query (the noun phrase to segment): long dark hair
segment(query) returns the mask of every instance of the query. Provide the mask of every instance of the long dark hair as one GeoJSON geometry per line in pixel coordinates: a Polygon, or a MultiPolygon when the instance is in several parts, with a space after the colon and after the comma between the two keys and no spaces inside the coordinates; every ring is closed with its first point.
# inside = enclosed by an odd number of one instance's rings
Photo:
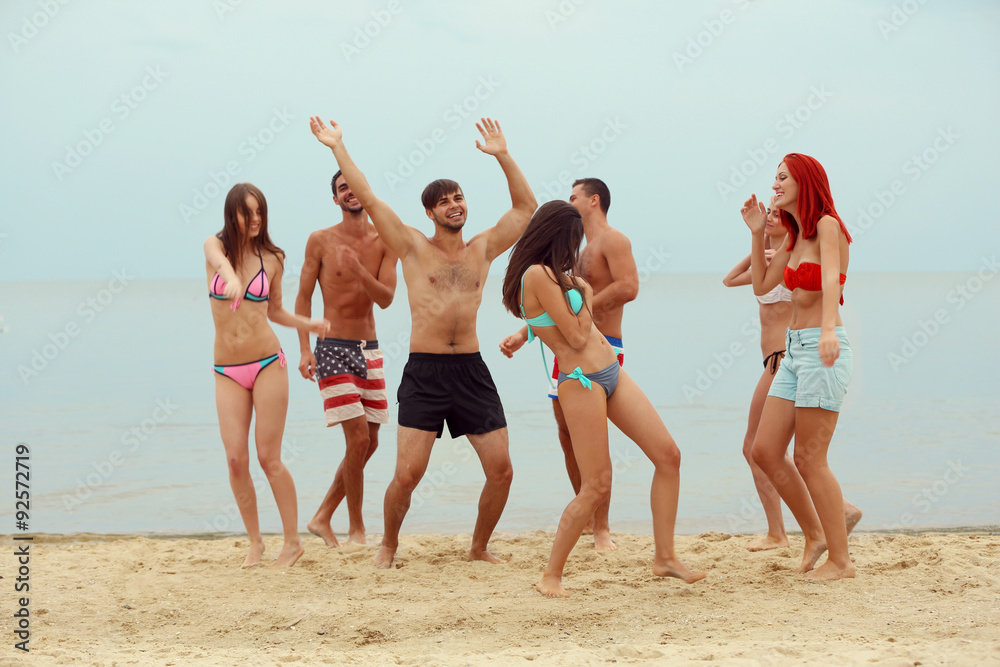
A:
{"type": "Polygon", "coordinates": [[[584,232],[580,214],[573,206],[564,201],[555,200],[546,203],[537,209],[522,236],[512,248],[503,286],[503,302],[507,310],[519,318],[523,318],[520,308],[521,277],[532,265],[540,264],[551,269],[563,293],[573,288],[581,288],[574,276],[578,271],[577,263],[584,232]]]}
{"type": "Polygon", "coordinates": [[[227,195],[224,206],[224,227],[216,236],[222,241],[225,254],[235,270],[239,270],[242,256],[241,249],[248,240],[253,251],[265,250],[275,254],[283,266],[284,252],[272,242],[268,234],[267,219],[267,203],[262,191],[251,183],[238,183],[232,187],[227,195]],[[241,234],[236,213],[242,214],[246,225],[250,224],[251,214],[246,202],[247,195],[251,195],[258,200],[260,208],[261,226],[257,236],[247,239],[241,234]]]}

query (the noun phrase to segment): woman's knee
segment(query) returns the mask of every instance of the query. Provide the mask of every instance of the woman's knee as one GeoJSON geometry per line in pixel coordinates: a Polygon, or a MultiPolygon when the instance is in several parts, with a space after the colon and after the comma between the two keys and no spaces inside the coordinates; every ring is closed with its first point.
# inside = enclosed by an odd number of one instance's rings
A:
{"type": "Polygon", "coordinates": [[[756,465],[766,472],[770,472],[779,468],[784,454],[780,452],[774,452],[757,442],[754,442],[751,447],[750,458],[756,465]]]}
{"type": "Polygon", "coordinates": [[[611,491],[612,485],[612,475],[610,469],[607,472],[582,482],[579,497],[589,504],[595,507],[607,498],[611,491]]]}
{"type": "Polygon", "coordinates": [[[270,454],[258,456],[258,461],[264,474],[269,478],[284,471],[285,467],[280,458],[280,453],[272,455],[270,454]]]}
{"type": "Polygon", "coordinates": [[[249,477],[249,455],[245,453],[243,454],[237,454],[227,455],[227,463],[230,476],[234,478],[241,479],[245,477],[249,477]]]}
{"type": "Polygon", "coordinates": [[[668,437],[656,450],[658,454],[653,461],[655,467],[658,471],[672,473],[676,473],[679,471],[681,462],[681,453],[673,439],[668,437]]]}

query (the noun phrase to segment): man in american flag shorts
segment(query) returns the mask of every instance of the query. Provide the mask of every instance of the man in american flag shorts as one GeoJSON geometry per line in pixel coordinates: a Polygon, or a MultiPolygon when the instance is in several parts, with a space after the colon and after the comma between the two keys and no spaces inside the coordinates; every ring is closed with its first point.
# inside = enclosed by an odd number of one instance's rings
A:
{"type": "Polygon", "coordinates": [[[323,297],[324,317],[331,322],[329,338],[317,341],[315,352],[310,350],[308,333],[299,334],[302,359],[298,368],[303,377],[318,382],[327,426],[342,425],[346,442],[345,456],[317,512],[307,525],[310,532],[322,538],[329,547],[340,546],[331,526],[332,514],[346,496],[349,518],[348,536],[351,542],[366,544],[366,533],[362,513],[364,466],[378,446],[378,426],[389,421],[382,353],[378,348],[373,311],[374,303],[384,309],[392,302],[396,284],[396,257],[384,244],[339,170],[332,179],[333,200],[343,212],[343,220],[334,226],[313,232],[308,239],[295,311],[300,314],[310,314],[314,286],[319,283],[323,297]]]}

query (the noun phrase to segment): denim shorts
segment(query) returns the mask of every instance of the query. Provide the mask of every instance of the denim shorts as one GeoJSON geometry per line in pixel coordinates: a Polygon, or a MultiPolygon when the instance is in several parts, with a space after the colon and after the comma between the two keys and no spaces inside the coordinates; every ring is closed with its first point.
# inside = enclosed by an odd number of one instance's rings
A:
{"type": "Polygon", "coordinates": [[[821,328],[811,328],[786,331],[786,353],[772,382],[768,395],[792,401],[796,407],[817,407],[832,411],[839,412],[853,374],[853,355],[844,327],[836,327],[835,332],[840,342],[840,355],[832,367],[822,365],[818,350],[821,328]]]}

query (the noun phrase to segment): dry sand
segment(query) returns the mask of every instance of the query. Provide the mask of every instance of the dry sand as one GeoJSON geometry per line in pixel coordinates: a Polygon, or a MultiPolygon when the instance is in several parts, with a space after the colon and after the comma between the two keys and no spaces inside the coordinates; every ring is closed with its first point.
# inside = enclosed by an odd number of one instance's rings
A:
{"type": "MultiPolygon", "coordinates": [[[[239,568],[248,545],[246,539],[150,539],[139,537],[37,536],[31,550],[31,654],[17,651],[10,632],[0,653],[1,664],[64,665],[232,665],[243,664],[476,665],[713,664],[736,665],[864,664],[911,665],[1000,665],[1000,536],[983,534],[853,535],[850,542],[858,578],[830,584],[815,584],[794,573],[803,540],[793,536],[791,548],[759,553],[745,551],[749,537],[712,533],[678,538],[678,554],[690,567],[709,571],[706,579],[693,585],[651,575],[652,537],[617,533],[618,552],[597,554],[585,535],[570,557],[564,580],[571,599],[547,599],[534,591],[553,540],[551,533],[496,534],[491,550],[510,561],[505,566],[465,562],[470,536],[411,535],[402,537],[396,569],[376,571],[370,562],[379,536],[369,536],[369,545],[327,549],[317,537],[305,537],[306,553],[293,569],[239,568]]],[[[14,565],[4,566],[0,612],[10,620],[15,608],[14,565]]],[[[266,540],[271,558],[280,549],[280,537],[266,540]]]]}

